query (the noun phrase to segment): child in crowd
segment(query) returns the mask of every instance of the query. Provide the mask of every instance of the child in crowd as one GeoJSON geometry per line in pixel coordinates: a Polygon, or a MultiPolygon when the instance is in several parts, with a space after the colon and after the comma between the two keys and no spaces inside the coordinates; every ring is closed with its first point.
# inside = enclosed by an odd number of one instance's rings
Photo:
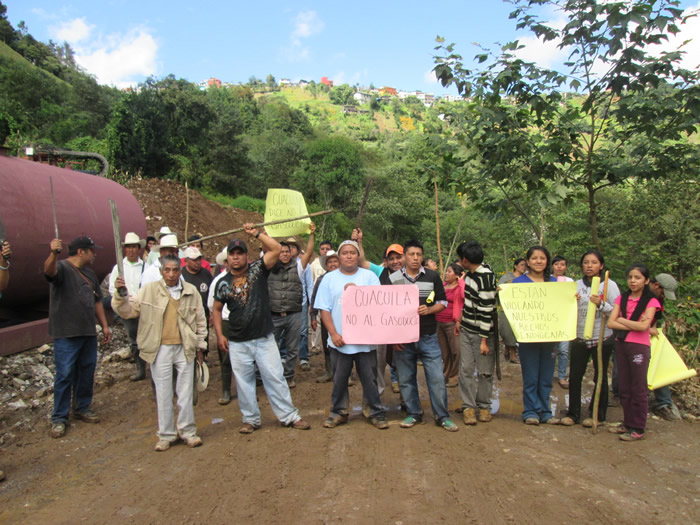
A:
{"type": "MultiPolygon", "coordinates": [[[[570,388],[568,415],[561,420],[562,425],[571,426],[580,422],[582,381],[590,358],[593,362],[595,374],[593,380],[597,382],[599,373],[597,355],[597,346],[600,334],[602,313],[610,314],[620,293],[618,286],[613,280],[608,280],[607,298],[604,302],[602,298],[605,268],[603,255],[596,250],[588,250],[581,258],[580,262],[583,278],[577,281],[578,318],[577,327],[577,337],[572,343],[570,349],[570,388]],[[597,308],[592,339],[584,339],[583,333],[589,302],[593,303],[597,308]],[[602,279],[598,290],[591,290],[592,278],[598,276],[602,279]]],[[[614,349],[614,339],[612,330],[607,326],[604,331],[602,376],[604,379],[601,387],[598,414],[598,421],[602,422],[606,420],[608,401],[608,388],[607,373],[609,361],[614,349]]],[[[583,420],[583,427],[593,427],[593,421],[591,416],[583,420]]],[[[589,412],[592,416],[595,397],[594,393],[590,403],[589,412]]]]}
{"type": "MultiPolygon", "coordinates": [[[[569,362],[569,353],[570,341],[563,341],[558,343],[556,348],[557,364],[557,375],[559,386],[567,390],[569,387],[569,383],[567,380],[567,369],[569,362]]],[[[552,275],[560,282],[573,282],[573,279],[565,275],[568,265],[567,261],[563,256],[557,255],[552,259],[552,275]]]]}
{"type": "MultiPolygon", "coordinates": [[[[551,392],[555,361],[555,347],[557,343],[543,342],[519,342],[519,350],[523,382],[523,402],[524,408],[522,416],[525,424],[530,425],[538,425],[542,423],[553,425],[561,423],[559,419],[553,416],[549,406],[549,398],[551,392]]],[[[514,279],[512,283],[533,283],[556,282],[556,278],[551,275],[550,266],[551,257],[547,249],[542,246],[533,246],[527,251],[526,258],[528,269],[527,273],[514,279]]]]}
{"type": "Polygon", "coordinates": [[[615,330],[615,349],[617,360],[620,399],[624,414],[623,425],[612,428],[611,432],[619,434],[622,441],[635,441],[644,439],[648,408],[647,375],[650,356],[650,326],[661,304],[649,288],[650,276],[648,268],[642,264],[634,264],[628,268],[626,275],[629,289],[616,299],[609,323],[609,327],[615,330]]]}

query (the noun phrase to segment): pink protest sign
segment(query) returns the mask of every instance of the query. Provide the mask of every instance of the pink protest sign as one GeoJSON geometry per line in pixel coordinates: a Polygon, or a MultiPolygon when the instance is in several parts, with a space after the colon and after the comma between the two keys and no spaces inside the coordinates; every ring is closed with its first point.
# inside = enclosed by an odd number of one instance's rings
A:
{"type": "Polygon", "coordinates": [[[419,341],[419,317],[418,312],[419,302],[418,287],[414,285],[383,285],[381,286],[349,286],[342,294],[342,337],[347,344],[379,344],[406,343],[419,341]]]}

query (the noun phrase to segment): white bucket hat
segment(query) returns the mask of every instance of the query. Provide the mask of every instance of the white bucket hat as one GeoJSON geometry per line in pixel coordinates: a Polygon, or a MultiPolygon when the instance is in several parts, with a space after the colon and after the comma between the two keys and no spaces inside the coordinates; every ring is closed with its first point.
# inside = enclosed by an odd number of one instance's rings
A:
{"type": "Polygon", "coordinates": [[[138,244],[141,249],[145,248],[146,240],[141,238],[136,233],[132,232],[128,232],[125,236],[123,246],[128,245],[138,244]]]}
{"type": "Polygon", "coordinates": [[[164,235],[160,238],[160,243],[152,248],[158,252],[162,247],[178,248],[178,241],[176,235],[172,234],[164,235]]]}
{"type": "Polygon", "coordinates": [[[198,248],[194,247],[189,247],[184,250],[184,257],[187,259],[191,259],[193,260],[202,257],[202,254],[198,248]]]}
{"type": "Polygon", "coordinates": [[[170,228],[166,226],[162,226],[159,231],[154,234],[154,237],[160,242],[160,238],[166,235],[174,235],[174,231],[173,233],[170,228]]]}

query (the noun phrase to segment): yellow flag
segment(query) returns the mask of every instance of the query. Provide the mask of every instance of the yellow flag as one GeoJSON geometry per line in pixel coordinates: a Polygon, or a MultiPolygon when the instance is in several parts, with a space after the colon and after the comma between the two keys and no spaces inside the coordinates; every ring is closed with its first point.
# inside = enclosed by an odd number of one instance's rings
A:
{"type": "Polygon", "coordinates": [[[695,376],[698,373],[693,369],[688,369],[680,356],[662,332],[659,329],[659,335],[651,338],[651,357],[647,374],[648,388],[652,390],[695,376]]]}
{"type": "Polygon", "coordinates": [[[518,342],[558,342],[576,339],[577,306],[575,282],[550,282],[548,283],[513,283],[500,285],[499,299],[514,334],[518,342]]]}
{"type": "MultiPolygon", "coordinates": [[[[305,202],[302,194],[296,191],[287,189],[272,189],[268,189],[264,219],[265,222],[269,222],[287,218],[303,216],[308,214],[305,202]]],[[[305,234],[310,232],[309,225],[312,219],[307,218],[265,227],[268,234],[273,237],[287,237],[299,234],[305,234]]]]}

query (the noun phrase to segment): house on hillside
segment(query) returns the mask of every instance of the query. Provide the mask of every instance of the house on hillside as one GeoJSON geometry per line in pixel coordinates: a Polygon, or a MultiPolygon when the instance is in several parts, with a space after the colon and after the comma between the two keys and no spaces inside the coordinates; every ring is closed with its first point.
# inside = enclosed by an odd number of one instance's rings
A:
{"type": "Polygon", "coordinates": [[[344,105],[342,109],[342,112],[346,114],[352,114],[357,113],[357,109],[356,106],[352,105],[344,105]]]}
{"type": "Polygon", "coordinates": [[[359,104],[367,104],[370,102],[371,98],[371,94],[365,92],[359,91],[355,93],[354,93],[353,97],[355,101],[359,104]]]}
{"type": "Polygon", "coordinates": [[[210,77],[207,81],[207,87],[215,87],[220,88],[222,83],[221,84],[221,80],[218,79],[213,77],[210,77]]]}
{"type": "Polygon", "coordinates": [[[282,78],[279,82],[280,87],[290,87],[293,85],[290,79],[286,78],[282,78]]]}
{"type": "Polygon", "coordinates": [[[308,86],[309,84],[309,82],[304,79],[300,79],[297,85],[300,87],[304,88],[308,86]]]}
{"type": "Polygon", "coordinates": [[[330,88],[332,88],[334,84],[333,81],[328,79],[329,78],[325,76],[323,77],[322,77],[320,82],[323,84],[324,84],[330,88]]]}
{"type": "Polygon", "coordinates": [[[382,95],[397,96],[397,91],[395,88],[386,86],[381,88],[379,90],[382,95]]]}

